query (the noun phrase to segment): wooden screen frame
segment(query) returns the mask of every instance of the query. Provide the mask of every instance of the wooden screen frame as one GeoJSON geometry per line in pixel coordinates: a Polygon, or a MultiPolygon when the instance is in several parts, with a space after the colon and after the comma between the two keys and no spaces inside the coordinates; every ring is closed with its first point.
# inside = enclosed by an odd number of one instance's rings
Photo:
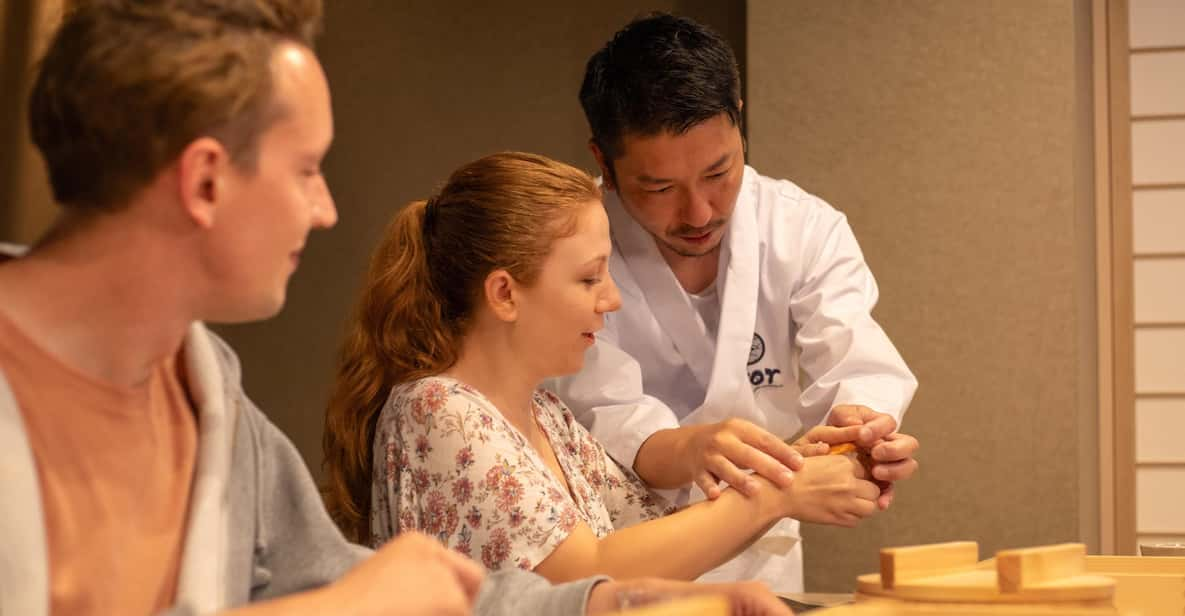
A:
{"type": "Polygon", "coordinates": [[[1133,235],[1129,41],[1128,25],[1129,5],[1127,0],[1092,0],[1094,89],[1096,239],[1098,338],[1099,464],[1100,550],[1107,554],[1136,554],[1136,502],[1133,235]]]}

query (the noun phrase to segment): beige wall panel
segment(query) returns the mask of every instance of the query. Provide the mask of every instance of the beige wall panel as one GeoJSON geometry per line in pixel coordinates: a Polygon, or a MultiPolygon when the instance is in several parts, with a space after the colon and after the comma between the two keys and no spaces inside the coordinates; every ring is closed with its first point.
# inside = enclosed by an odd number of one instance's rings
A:
{"type": "Polygon", "coordinates": [[[1133,197],[1134,250],[1135,254],[1185,252],[1185,189],[1135,190],[1133,197]]]}
{"type": "MultiPolygon", "coordinates": [[[[1136,323],[1153,323],[1176,322],[1185,325],[1185,275],[1185,257],[1171,259],[1137,260],[1134,264],[1135,318],[1136,323]]],[[[1180,232],[1185,235],[1185,226],[1180,232]]]]}
{"type": "Polygon", "coordinates": [[[1185,468],[1172,468],[1142,467],[1137,470],[1138,530],[1143,533],[1168,533],[1185,532],[1185,468]]]}
{"type": "Polygon", "coordinates": [[[538,152],[592,170],[595,165],[585,146],[589,134],[576,97],[587,58],[631,18],[654,9],[677,10],[729,30],[728,5],[705,2],[636,2],[620,0],[587,4],[521,1],[503,3],[347,1],[326,2],[325,31],[317,46],[333,92],[336,139],[323,168],[339,209],[340,221],[334,230],[312,233],[283,312],[268,322],[221,329],[242,357],[247,391],[295,443],[316,475],[321,469],[321,438],[325,410],[345,317],[352,306],[369,255],[390,218],[409,201],[426,196],[457,167],[484,154],[511,149],[538,152]]]}
{"type": "Polygon", "coordinates": [[[1180,52],[1133,54],[1131,58],[1131,113],[1135,115],[1168,114],[1185,114],[1185,51],[1180,52]]]}
{"type": "Polygon", "coordinates": [[[1185,183],[1185,120],[1159,120],[1132,123],[1132,152],[1133,184],[1149,184],[1185,183]]]}
{"type": "Polygon", "coordinates": [[[1185,3],[1180,0],[1129,0],[1129,19],[1130,44],[1132,48],[1174,46],[1185,45],[1185,3]]]}
{"type": "Polygon", "coordinates": [[[1137,330],[1135,334],[1136,393],[1185,392],[1185,328],[1179,329],[1157,329],[1137,330]]]}
{"type": "Polygon", "coordinates": [[[1137,460],[1144,461],[1172,460],[1185,462],[1185,403],[1184,399],[1142,399],[1136,401],[1136,414],[1137,460]]]}
{"type": "Polygon", "coordinates": [[[1178,534],[1138,533],[1138,540],[1140,544],[1175,543],[1181,543],[1185,542],[1185,531],[1178,534]]]}
{"type": "Polygon", "coordinates": [[[1081,521],[1097,511],[1096,439],[1093,194],[1089,64],[1089,3],[952,2],[921,0],[895,2],[762,0],[749,2],[749,137],[751,162],[765,174],[790,178],[847,213],[881,287],[881,301],[875,313],[922,383],[903,428],[921,440],[919,476],[901,484],[893,508],[855,530],[805,527],[807,590],[851,590],[856,574],[876,570],[879,547],[960,539],[978,540],[984,555],[1008,547],[1097,538],[1097,522],[1081,521]]]}

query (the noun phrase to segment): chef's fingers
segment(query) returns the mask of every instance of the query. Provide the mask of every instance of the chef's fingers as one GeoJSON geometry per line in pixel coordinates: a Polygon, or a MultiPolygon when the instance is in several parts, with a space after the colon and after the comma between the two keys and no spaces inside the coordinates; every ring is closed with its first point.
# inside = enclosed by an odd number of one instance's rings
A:
{"type": "Polygon", "coordinates": [[[881,481],[891,482],[904,480],[908,479],[914,475],[919,467],[917,460],[912,458],[891,462],[876,462],[872,467],[872,478],[881,481]]]}
{"type": "Polygon", "coordinates": [[[696,475],[695,479],[695,483],[706,496],[709,500],[713,500],[719,496],[721,492],[718,479],[709,472],[704,471],[696,475]]]}
{"type": "Polygon", "coordinates": [[[881,493],[877,500],[877,505],[882,511],[888,509],[894,499],[895,493],[895,488],[893,483],[886,483],[881,486],[881,493]]]}
{"type": "Polygon", "coordinates": [[[760,488],[755,479],[750,478],[748,473],[738,467],[728,458],[722,455],[717,454],[709,457],[706,461],[705,467],[710,473],[747,496],[754,496],[760,488]]]}
{"type": "Polygon", "coordinates": [[[895,432],[885,436],[883,442],[876,445],[871,449],[872,458],[878,462],[890,462],[902,460],[913,457],[914,453],[919,449],[920,445],[919,441],[911,435],[895,432]]]}

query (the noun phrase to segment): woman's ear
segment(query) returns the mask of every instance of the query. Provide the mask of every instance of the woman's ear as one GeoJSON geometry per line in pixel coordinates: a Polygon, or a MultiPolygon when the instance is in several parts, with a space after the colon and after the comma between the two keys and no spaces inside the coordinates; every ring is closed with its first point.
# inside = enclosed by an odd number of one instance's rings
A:
{"type": "Polygon", "coordinates": [[[506,322],[513,322],[517,320],[517,283],[507,270],[500,269],[492,272],[486,277],[484,285],[484,293],[486,302],[499,320],[506,322]]]}

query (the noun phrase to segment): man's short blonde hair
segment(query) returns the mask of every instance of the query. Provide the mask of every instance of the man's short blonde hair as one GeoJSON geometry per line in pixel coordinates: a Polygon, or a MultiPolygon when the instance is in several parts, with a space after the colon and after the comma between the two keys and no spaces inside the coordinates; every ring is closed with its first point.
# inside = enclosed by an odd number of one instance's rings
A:
{"type": "Polygon", "coordinates": [[[70,210],[83,211],[116,209],[128,201],[197,138],[208,136],[220,140],[238,166],[253,168],[260,135],[285,111],[273,103],[270,61],[276,46],[288,40],[310,47],[321,22],[321,0],[78,0],[70,3],[42,61],[30,96],[29,117],[32,138],[45,159],[55,199],[70,210]]]}

